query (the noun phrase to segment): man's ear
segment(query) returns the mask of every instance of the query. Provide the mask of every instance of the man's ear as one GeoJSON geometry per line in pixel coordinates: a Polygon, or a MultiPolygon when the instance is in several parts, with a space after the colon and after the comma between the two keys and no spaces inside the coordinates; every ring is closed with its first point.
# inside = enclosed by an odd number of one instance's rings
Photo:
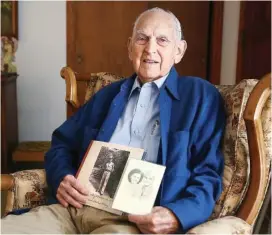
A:
{"type": "Polygon", "coordinates": [[[179,63],[183,57],[187,48],[187,42],[184,40],[180,40],[177,44],[176,52],[175,56],[174,61],[175,64],[179,63]]]}
{"type": "Polygon", "coordinates": [[[132,60],[132,38],[130,37],[129,36],[127,44],[128,50],[128,55],[130,60],[132,60]]]}

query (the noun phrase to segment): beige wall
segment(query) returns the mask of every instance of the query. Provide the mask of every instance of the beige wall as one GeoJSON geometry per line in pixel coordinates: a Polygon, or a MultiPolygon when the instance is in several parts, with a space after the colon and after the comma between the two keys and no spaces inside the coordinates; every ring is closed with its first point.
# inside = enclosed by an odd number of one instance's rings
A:
{"type": "Polygon", "coordinates": [[[53,130],[58,126],[66,119],[65,92],[65,81],[59,76],[60,68],[66,65],[66,1],[20,1],[18,6],[19,14],[19,35],[18,50],[16,54],[16,62],[19,76],[17,82],[18,115],[19,129],[19,141],[36,140],[50,140],[53,130]]]}
{"type": "Polygon", "coordinates": [[[223,34],[222,51],[221,70],[220,83],[226,85],[235,84],[236,80],[236,68],[237,56],[238,34],[239,27],[240,7],[240,1],[224,1],[224,7],[223,30],[223,34]]]}

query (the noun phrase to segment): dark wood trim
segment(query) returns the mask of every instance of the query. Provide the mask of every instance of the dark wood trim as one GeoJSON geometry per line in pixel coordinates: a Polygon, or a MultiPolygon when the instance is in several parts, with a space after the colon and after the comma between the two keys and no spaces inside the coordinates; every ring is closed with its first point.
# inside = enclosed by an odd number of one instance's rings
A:
{"type": "Polygon", "coordinates": [[[212,2],[211,3],[211,8],[210,29],[210,37],[208,49],[209,53],[207,68],[207,76],[209,81],[214,84],[220,84],[221,64],[222,44],[223,24],[224,2],[225,1],[214,1],[212,2]]]}
{"type": "Polygon", "coordinates": [[[271,50],[271,43],[268,42],[271,41],[271,1],[261,1],[257,2],[247,1],[240,1],[240,14],[239,21],[238,38],[237,51],[236,74],[236,81],[237,85],[242,79],[248,79],[252,78],[259,79],[266,73],[271,72],[271,53],[269,53],[271,50]],[[256,17],[258,17],[258,25],[254,25],[252,26],[250,22],[254,22],[256,17]],[[260,58],[259,60],[255,58],[260,58]],[[264,61],[263,63],[259,61],[264,61]]]}
{"type": "Polygon", "coordinates": [[[66,37],[67,45],[67,57],[66,55],[67,61],[67,66],[71,67],[72,69],[76,70],[73,63],[76,56],[76,40],[75,23],[76,17],[74,17],[74,13],[73,10],[76,5],[73,1],[67,1],[66,4],[66,20],[67,34],[66,32],[67,38],[66,37]]]}
{"type": "Polygon", "coordinates": [[[18,2],[17,0],[15,1],[11,1],[12,9],[12,27],[11,32],[7,33],[9,34],[3,35],[1,32],[1,36],[12,37],[16,38],[17,40],[18,38],[18,2]]]}
{"type": "Polygon", "coordinates": [[[6,106],[5,95],[6,97],[5,91],[6,90],[2,89],[3,86],[2,81],[2,77],[1,75],[1,172],[3,173],[7,173],[8,171],[8,158],[7,160],[8,152],[8,142],[4,135],[7,133],[6,120],[6,115],[4,115],[4,110],[6,110],[6,106]]]}
{"type": "Polygon", "coordinates": [[[267,186],[269,182],[269,174],[268,163],[266,158],[265,149],[263,128],[261,119],[262,111],[270,95],[271,91],[271,74],[266,74],[257,84],[254,88],[249,97],[244,111],[243,117],[245,121],[248,139],[250,162],[250,183],[247,190],[245,197],[242,204],[237,212],[237,216],[247,222],[248,224],[253,225],[257,217],[262,204],[265,197],[267,186]]]}
{"type": "MultiPolygon", "coordinates": [[[[67,66],[72,67],[70,68],[76,69],[74,63],[74,59],[76,56],[76,34],[75,29],[76,31],[75,24],[76,17],[74,17],[74,14],[73,10],[76,5],[75,5],[73,1],[69,1],[67,0],[66,5],[66,19],[67,23],[66,24],[67,30],[66,36],[67,34],[67,40],[66,38],[67,44],[67,57],[66,55],[67,61],[67,66]]],[[[66,109],[67,118],[71,116],[74,112],[74,107],[71,107],[73,106],[67,104],[66,109]]]]}
{"type": "Polygon", "coordinates": [[[16,86],[17,78],[18,74],[2,74],[1,77],[1,156],[2,156],[1,160],[2,166],[1,164],[1,169],[2,173],[6,173],[11,172],[12,168],[12,153],[18,144],[18,126],[17,103],[17,91],[16,86]]]}
{"type": "Polygon", "coordinates": [[[12,30],[13,38],[14,36],[17,40],[18,38],[18,1],[13,1],[12,4],[13,4],[12,13],[12,30]]]}
{"type": "Polygon", "coordinates": [[[242,79],[242,64],[243,60],[242,59],[243,47],[244,33],[243,35],[244,29],[244,22],[245,6],[245,2],[241,1],[240,4],[240,13],[239,22],[238,39],[237,54],[236,71],[236,84],[238,84],[242,79]]]}

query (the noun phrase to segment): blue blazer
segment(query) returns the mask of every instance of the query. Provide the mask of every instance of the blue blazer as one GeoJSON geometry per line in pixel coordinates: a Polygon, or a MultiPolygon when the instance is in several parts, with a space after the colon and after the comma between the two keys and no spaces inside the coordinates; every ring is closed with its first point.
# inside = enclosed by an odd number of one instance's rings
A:
{"type": "MultiPolygon", "coordinates": [[[[158,156],[161,165],[166,165],[166,169],[157,200],[157,204],[168,208],[174,212],[180,222],[183,232],[207,220],[211,214],[217,199],[221,192],[222,186],[223,157],[220,148],[220,143],[225,124],[225,115],[223,101],[217,89],[208,82],[200,78],[184,76],[180,77],[173,67],[160,91],[159,100],[161,128],[161,141],[158,156]]],[[[102,89],[73,116],[66,121],[52,133],[52,145],[45,157],[45,166],[48,184],[52,186],[54,197],[60,183],[65,175],[70,174],[75,175],[90,141],[94,140],[109,141],[127,102],[130,91],[136,77],[136,73],[132,77],[114,83],[102,89]]]]}

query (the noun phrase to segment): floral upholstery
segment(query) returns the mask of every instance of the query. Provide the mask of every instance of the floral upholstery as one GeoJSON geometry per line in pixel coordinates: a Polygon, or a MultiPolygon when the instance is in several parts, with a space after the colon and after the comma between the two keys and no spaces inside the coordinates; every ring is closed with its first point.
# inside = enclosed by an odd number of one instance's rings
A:
{"type": "MultiPolygon", "coordinates": [[[[270,92],[270,96],[265,105],[261,115],[262,115],[262,126],[263,130],[264,142],[266,153],[266,163],[267,161],[266,170],[266,181],[269,182],[271,176],[270,171],[271,173],[272,154],[272,112],[271,105],[272,107],[271,98],[271,94],[270,92]]],[[[267,192],[269,185],[267,183],[265,192],[267,192]]],[[[261,199],[262,203],[264,201],[265,195],[261,199]]],[[[259,211],[261,208],[260,206],[259,211]]]]}
{"type": "Polygon", "coordinates": [[[85,103],[98,91],[104,87],[116,81],[118,81],[122,79],[122,77],[116,75],[111,73],[103,72],[99,72],[101,73],[91,73],[91,77],[89,83],[88,82],[85,98],[85,103]]]}
{"type": "MultiPolygon", "coordinates": [[[[272,111],[271,94],[270,96],[264,107],[263,111],[262,112],[262,123],[264,135],[264,143],[266,150],[266,158],[268,163],[267,168],[268,169],[270,168],[270,166],[272,158],[272,132],[271,128],[272,124],[272,111]]],[[[269,171],[268,170],[268,175],[269,175],[269,171]]]]}
{"type": "MultiPolygon", "coordinates": [[[[248,84],[248,80],[242,80],[239,84],[231,86],[217,86],[217,87],[225,102],[225,107],[227,118],[226,126],[222,144],[225,164],[223,176],[223,191],[214,209],[211,219],[221,217],[227,215],[234,214],[239,205],[240,200],[243,198],[247,188],[249,176],[249,173],[248,148],[245,124],[243,118],[243,113],[249,94],[253,88],[253,85],[249,86],[248,84]]],[[[257,82],[255,79],[254,81],[255,85],[257,82]]]]}
{"type": "Polygon", "coordinates": [[[232,216],[228,216],[221,218],[212,220],[197,226],[187,232],[187,234],[231,234],[235,235],[242,234],[252,234],[252,226],[246,223],[246,222],[239,218],[232,216]]]}
{"type": "Polygon", "coordinates": [[[6,212],[12,211],[12,210],[16,209],[29,208],[33,208],[45,204],[46,200],[46,192],[47,186],[46,181],[45,172],[42,168],[41,170],[25,170],[16,172],[12,174],[15,180],[15,186],[11,189],[8,192],[9,199],[7,203],[6,212]]]}

